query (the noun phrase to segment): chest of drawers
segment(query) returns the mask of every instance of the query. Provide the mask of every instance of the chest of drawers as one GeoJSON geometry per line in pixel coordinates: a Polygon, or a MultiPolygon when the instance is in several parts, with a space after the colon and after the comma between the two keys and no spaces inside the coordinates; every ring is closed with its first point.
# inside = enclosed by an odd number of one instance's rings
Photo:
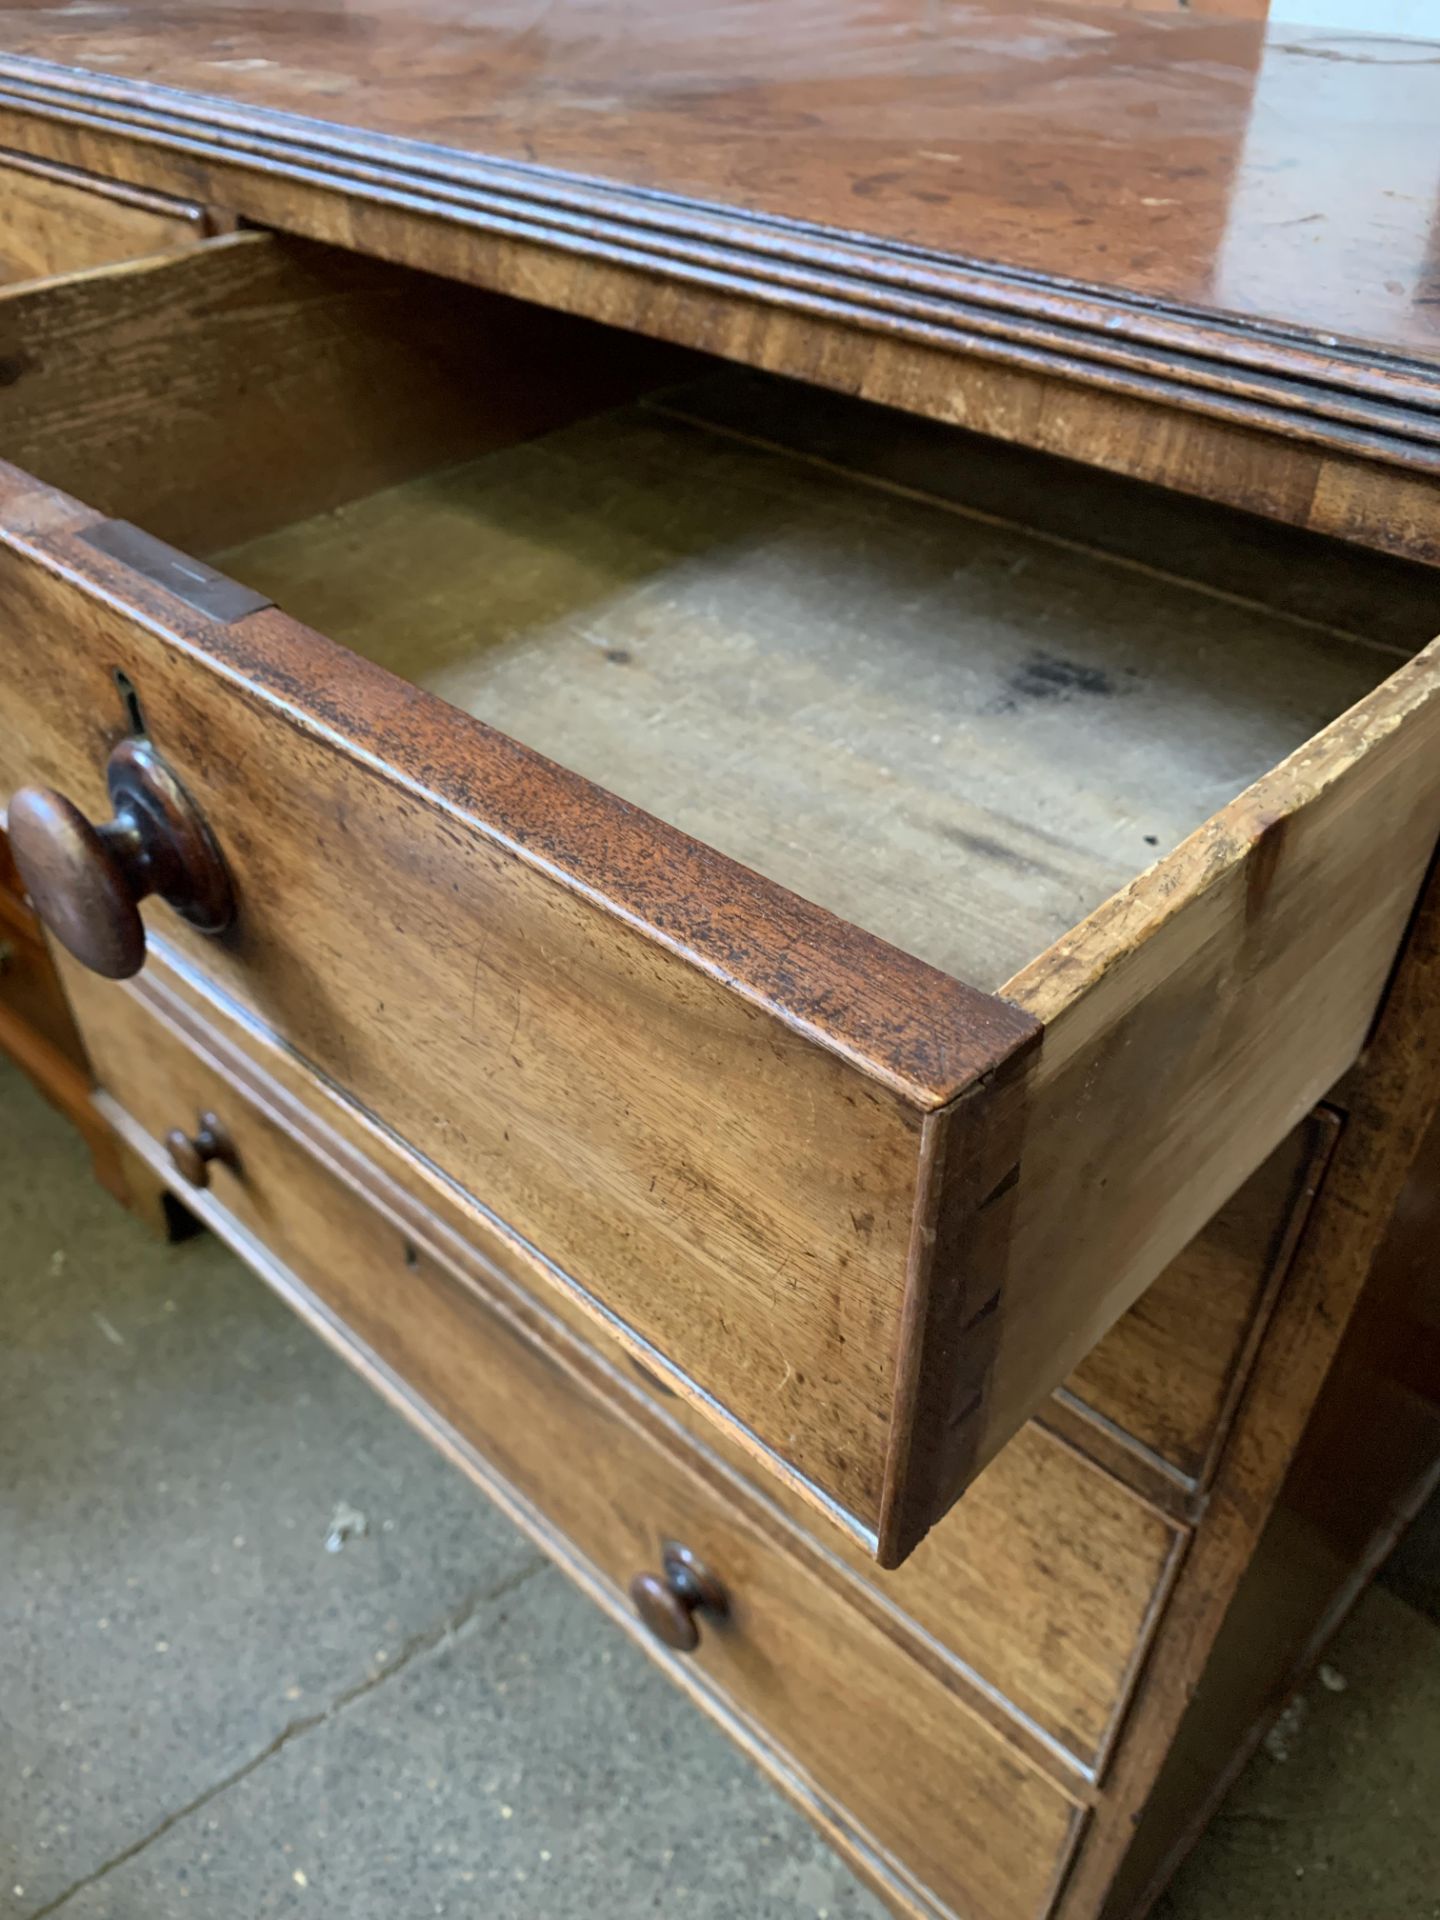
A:
{"type": "MultiPolygon", "coordinates": [[[[1139,1911],[1187,1823],[1166,1810],[1166,1780],[1190,1764],[1194,1693],[1295,1458],[1437,1095],[1428,873],[1440,826],[1440,659],[1421,447],[1428,417],[1418,374],[1338,350],[1324,406],[1282,356],[1202,407],[1197,342],[1158,379],[1133,312],[1119,441],[1113,388],[1031,358],[940,339],[916,310],[906,337],[845,333],[813,262],[810,322],[698,276],[654,202],[627,203],[677,250],[674,271],[628,257],[598,199],[565,271],[469,162],[440,164],[397,139],[360,147],[261,103],[260,133],[175,91],[0,60],[0,131],[18,149],[6,208],[15,283],[0,294],[0,767],[23,890],[52,932],[107,1138],[220,1232],[654,1649],[902,1910],[1000,1919],[1139,1911]]],[[[1239,1703],[1227,1757],[1298,1649],[1287,1642],[1239,1703]]]]}

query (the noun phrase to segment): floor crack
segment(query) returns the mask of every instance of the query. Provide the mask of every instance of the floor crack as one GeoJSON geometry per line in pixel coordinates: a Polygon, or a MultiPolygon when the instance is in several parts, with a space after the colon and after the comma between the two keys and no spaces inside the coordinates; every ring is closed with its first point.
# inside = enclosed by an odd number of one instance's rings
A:
{"type": "Polygon", "coordinates": [[[538,1554],[527,1564],[495,1585],[476,1590],[436,1624],[409,1637],[392,1660],[334,1696],[321,1710],[289,1721],[268,1744],[181,1807],[166,1815],[156,1826],[29,1915],[27,1920],[45,1920],[61,1911],[65,1904],[144,1852],[158,1840],[240,1782],[296,1740],[320,1728],[406,1669],[411,1663],[461,1634],[482,1607],[514,1591],[547,1565],[546,1557],[538,1554]]]}

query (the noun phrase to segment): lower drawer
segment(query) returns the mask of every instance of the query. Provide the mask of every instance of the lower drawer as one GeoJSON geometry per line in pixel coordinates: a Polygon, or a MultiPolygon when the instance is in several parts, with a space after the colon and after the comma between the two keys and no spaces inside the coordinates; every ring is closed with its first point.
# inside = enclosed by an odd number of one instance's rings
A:
{"type": "Polygon", "coordinates": [[[666,1543],[681,1543],[711,1570],[725,1593],[726,1614],[698,1611],[699,1645],[685,1658],[651,1642],[651,1651],[764,1762],[886,1893],[909,1911],[958,1913],[970,1920],[1026,1920],[1047,1912],[1084,1813],[998,1726],[968,1705],[786,1539],[722,1465],[698,1451],[634,1388],[561,1327],[514,1296],[487,1295],[414,1244],[390,1218],[302,1147],[280,1117],[198,1055],[130,990],[76,977],[82,1024],[115,1120],[205,1220],[487,1485],[598,1598],[635,1625],[626,1594],[635,1575],[660,1573],[666,1543]],[[163,1143],[174,1128],[177,1165],[163,1143]]]}
{"type": "MultiPolygon", "coordinates": [[[[1009,1444],[904,1567],[880,1575],[844,1530],[816,1519],[810,1504],[760,1469],[731,1437],[630,1355],[588,1304],[513,1235],[315,1075],[276,1039],[244,1021],[233,1006],[156,953],[130,993],[240,1085],[255,1086],[270,1111],[282,1110],[316,1152],[323,1137],[340,1138],[359,1162],[346,1176],[373,1195],[377,1172],[401,1191],[400,1217],[417,1243],[445,1254],[462,1249],[461,1273],[478,1257],[502,1269],[530,1305],[562,1320],[570,1334],[687,1435],[691,1450],[720,1456],[755,1496],[782,1510],[812,1552],[837,1571],[887,1631],[899,1636],[965,1696],[982,1698],[1023,1729],[1034,1750],[1060,1759],[1069,1771],[1096,1778],[1102,1773],[1189,1531],[1096,1464],[1071,1442],[1032,1423],[1009,1444]]],[[[64,961],[78,1005],[92,1014],[103,1061],[112,1055],[104,1034],[114,1019],[112,992],[64,961]]]]}

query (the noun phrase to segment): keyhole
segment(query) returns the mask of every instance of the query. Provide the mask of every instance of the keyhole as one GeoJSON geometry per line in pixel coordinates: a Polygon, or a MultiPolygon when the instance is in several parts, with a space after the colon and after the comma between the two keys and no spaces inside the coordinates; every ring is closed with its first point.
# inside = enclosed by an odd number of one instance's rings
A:
{"type": "Polygon", "coordinates": [[[126,712],[127,730],[132,736],[141,737],[146,736],[147,730],[138,694],[128,675],[119,667],[113,670],[113,678],[126,712]]]}

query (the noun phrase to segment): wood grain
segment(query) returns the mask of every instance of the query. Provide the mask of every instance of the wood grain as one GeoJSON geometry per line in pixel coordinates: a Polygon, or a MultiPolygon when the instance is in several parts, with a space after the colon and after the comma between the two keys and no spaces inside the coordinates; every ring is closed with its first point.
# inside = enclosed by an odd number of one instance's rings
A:
{"type": "Polygon", "coordinates": [[[224,60],[214,60],[207,15],[128,6],[103,37],[75,32],[40,6],[6,10],[9,56],[0,63],[0,139],[35,155],[198,196],[257,221],[623,325],[1401,554],[1440,559],[1431,495],[1439,456],[1433,315],[1432,182],[1397,201],[1393,178],[1409,163],[1400,128],[1428,125],[1429,67],[1307,45],[1299,28],[1258,67],[1263,28],[1197,20],[1145,21],[1128,9],[1075,35],[1049,7],[996,6],[984,31],[868,12],[839,35],[867,77],[860,125],[889,110],[904,159],[883,164],[840,114],[839,72],[787,99],[754,79],[755,45],[809,64],[837,42],[833,12],[813,31],[803,5],[789,4],[731,34],[681,29],[686,81],[655,123],[631,100],[626,116],[659,172],[649,185],[630,175],[605,117],[581,110],[571,173],[556,103],[581,101],[617,51],[626,65],[601,90],[624,95],[673,42],[649,20],[643,61],[592,9],[559,11],[555,33],[585,20],[574,85],[533,86],[531,41],[491,11],[432,19],[384,5],[317,23],[305,7],[288,16],[285,59],[258,50],[282,29],[268,10],[249,18],[255,60],[235,63],[244,9],[227,13],[224,60]],[[1175,168],[1173,115],[1155,116],[1153,88],[1183,80],[1177,103],[1205,98],[1206,159],[1182,163],[1183,192],[1154,192],[1175,168]],[[1081,48],[1087,131],[1080,147],[1039,159],[1054,135],[1054,86],[1081,48]],[[1260,117],[1256,140],[1305,128],[1306,166],[1243,144],[1252,82],[1284,89],[1284,111],[1260,117]],[[943,140],[917,147],[913,120],[920,79],[955,90],[943,140]],[[696,75],[724,75],[713,148],[698,133],[696,75]],[[898,191],[929,230],[918,251],[880,213],[898,191]],[[1306,80],[1359,92],[1336,118],[1306,80]],[[545,103],[552,118],[526,131],[516,160],[511,121],[545,103]],[[1164,122],[1164,159],[1131,144],[1140,130],[1164,122]],[[1018,139],[991,149],[993,99],[1018,139]],[[709,151],[713,170],[686,195],[691,156],[709,151]],[[104,67],[107,47],[124,78],[67,70],[64,61],[104,67]],[[1313,164],[1327,183],[1318,222],[1309,198],[1313,164]],[[1104,217],[1076,218],[1076,195],[1090,191],[1104,217]],[[894,68],[895,51],[916,35],[915,68],[894,68]],[[957,124],[975,128],[979,146],[954,153],[957,124]],[[1240,259],[1268,292],[1241,296],[1240,259]],[[1247,195],[1232,194],[1235,165],[1254,166],[1247,195]],[[434,65],[434,47],[454,34],[453,64],[434,65]],[[1269,277],[1294,245],[1304,266],[1269,277]],[[1273,218],[1289,187],[1305,204],[1273,218]],[[1059,225],[1036,214],[1058,194],[1059,225]]]}
{"type": "MultiPolygon", "coordinates": [[[[83,541],[80,509],[71,533],[6,547],[8,730],[0,756],[7,777],[61,782],[81,806],[99,806],[99,770],[124,716],[110,674],[123,667],[163,748],[221,843],[240,901],[234,934],[209,942],[168,915],[163,924],[222,985],[558,1263],[601,1311],[686,1371],[698,1391],[872,1532],[879,1515],[914,1215],[921,1206],[920,1116],[968,1081],[994,1075],[1034,1031],[1024,1018],[792,898],[272,612],[215,625],[83,541]]],[[[55,521],[56,508],[32,505],[17,514],[55,521]]]]}
{"type": "MultiPolygon", "coordinates": [[[[1007,992],[1049,1029],[1040,1070],[1003,1065],[1033,1034],[1009,1010],[798,901],[374,671],[272,612],[209,626],[92,541],[49,534],[53,560],[172,627],[179,652],[115,631],[112,614],[51,612],[53,624],[81,623],[80,656],[134,644],[161,673],[194,762],[218,781],[207,817],[249,820],[257,794],[276,819],[367,823],[354,880],[252,840],[251,929],[215,967],[313,1058],[557,1260],[596,1302],[756,1435],[773,1459],[834,1498],[893,1564],[1355,1055],[1437,821],[1425,754],[1433,726],[1434,656],[1423,654],[1011,982],[1007,992]],[[638,921],[699,963],[725,1031],[749,1012],[720,1010],[733,989],[819,1044],[828,1091],[810,1093],[747,1032],[736,1113],[769,1112],[798,1176],[785,1179],[753,1118],[730,1120],[721,1142],[701,1062],[689,1067],[687,1125],[705,1152],[671,1149],[674,1180],[655,1173],[678,1058],[693,1048],[693,1011],[666,1033],[652,1019],[635,1056],[585,1065],[604,1082],[570,1132],[555,1123],[585,1080],[560,1036],[575,1013],[573,973],[604,974],[637,1031],[637,1001],[626,931],[611,961],[587,932],[638,921]],[[399,755],[409,740],[425,792],[448,755],[470,830],[525,849],[523,870],[499,847],[491,874],[559,872],[570,912],[583,891],[602,909],[537,1006],[529,974],[536,925],[487,892],[485,909],[506,931],[474,955],[436,915],[435,877],[416,868],[417,815],[399,755]],[[354,1040],[403,998],[416,928],[426,931],[439,1004],[494,1007],[495,1028],[476,1044],[518,1108],[479,1106],[451,1044],[420,1011],[408,1023],[432,1077],[419,1085],[388,1046],[354,1040]],[[395,878],[393,987],[344,950],[325,992],[346,1009],[342,1022],[293,956],[335,953],[334,929],[373,882],[376,854],[395,878]],[[1245,1077],[1254,1123],[1238,1130],[1203,1028],[1217,994],[1237,1074],[1255,1022],[1284,1008],[1263,1076],[1245,1077]],[[851,1168],[823,1162],[808,1117],[846,1082],[854,1062],[867,1089],[851,1168]],[[1134,1061],[1169,1058],[1202,1080],[1216,1129],[1180,1158],[1174,1080],[1135,1081],[1134,1061]],[[1385,878],[1363,872],[1362,834],[1392,804],[1411,811],[1385,878]],[[179,661],[243,686],[243,708],[193,709],[179,661]],[[733,927],[716,921],[713,901],[765,903],[739,967],[733,927]],[[1163,1107],[1136,1156],[1095,1115],[1145,1113],[1163,1107]],[[608,1241],[580,1216],[578,1193],[592,1187],[615,1209],[608,1241]],[[695,1294],[655,1285],[680,1245],[694,1262],[695,1294]],[[756,1336],[737,1342],[728,1323],[737,1272],[756,1336]],[[525,1065],[500,1032],[517,1035],[528,1003],[539,1050],[525,1065]],[[212,750],[222,737],[246,787],[228,791],[212,750]],[[1319,951],[1308,929],[1339,915],[1342,942],[1319,951]],[[754,1204],[754,1169],[765,1160],[774,1210],[754,1204]],[[535,1149],[524,1174],[514,1170],[512,1125],[535,1149]],[[788,1334],[757,1363],[761,1319],[788,1334]],[[393,799],[382,829],[373,806],[377,775],[393,799]],[[638,1077],[655,1106],[642,1124],[631,1088],[638,1077]],[[1351,822],[1349,836],[1325,837],[1332,814],[1351,822]],[[529,808],[504,815],[518,782],[529,808]]],[[[1294,697],[1280,642],[1364,682],[1384,655],[1346,661],[1315,630],[1284,622],[1241,701],[1246,729],[1294,697]]],[[[50,659],[26,666],[37,703],[59,711],[50,659]]],[[[22,485],[18,525],[65,514],[22,485]]],[[[478,870],[468,859],[440,885],[473,893],[478,870]]],[[[1021,676],[1038,672],[1024,639],[1007,656],[1021,676]]],[[[1007,702],[981,701],[992,724],[1003,725],[1007,702]]],[[[1205,730],[1190,722],[1170,739],[1190,746],[1205,730]]],[[[979,532],[947,514],[946,539],[979,532]]],[[[262,273],[289,251],[254,250],[262,273]]],[[[742,464],[773,457],[726,443],[742,464]]],[[[1290,712],[1293,741],[1311,722],[1290,712]]],[[[1256,742],[1246,772],[1269,760],[1256,742]]]]}
{"type": "Polygon", "coordinates": [[[0,284],[72,273],[121,260],[180,250],[196,245],[209,230],[205,210],[197,205],[18,156],[0,154],[0,284]]]}
{"type": "Polygon", "coordinates": [[[282,15],[254,0],[213,15],[177,4],[128,4],[101,22],[22,0],[3,12],[7,72],[17,93],[129,118],[153,143],[193,126],[208,153],[230,151],[256,164],[348,162],[353,189],[406,166],[438,192],[468,186],[502,213],[552,227],[557,244],[582,215],[599,236],[622,223],[659,253],[729,224],[753,252],[799,267],[862,245],[909,291],[968,274],[975,294],[1053,317],[1055,279],[1114,291],[1161,331],[1177,310],[1214,324],[1228,308],[1252,322],[1251,336],[1365,336],[1400,354],[1431,355],[1436,332],[1423,306],[1435,272],[1426,244],[1434,205],[1424,139],[1440,112],[1440,86],[1424,59],[1386,62],[1386,38],[1293,27],[1267,40],[1263,19],[1157,18],[1129,7],[1087,7],[1079,20],[1045,0],[990,0],[959,14],[885,5],[746,0],[718,15],[618,4],[553,6],[538,37],[526,8],[369,0],[344,11],[301,5],[282,15]],[[1412,215],[1387,196],[1416,199],[1412,215]]]}
{"type": "Polygon", "coordinates": [[[1432,1255],[1440,1214],[1440,1131],[1433,1125],[1415,1156],[1414,1165],[1270,1516],[1240,1579],[1204,1675],[1152,1793],[1124,1876],[1127,1887],[1158,1891],[1203,1828],[1289,1695],[1307,1679],[1329,1641],[1408,1526],[1440,1484],[1440,1284],[1432,1255]]]}
{"type": "Polygon", "coordinates": [[[1355,709],[1331,725],[1008,985],[1004,994],[1043,1022],[1046,1036],[1030,1065],[1029,1110],[1015,1202],[987,1402],[966,1436],[986,1459],[1014,1429],[1018,1406],[1032,1410],[1057,1352],[1068,1353],[1067,1370],[1354,1060],[1364,1042],[1440,830],[1440,643],[1434,643],[1355,709]]]}
{"type": "Polygon", "coordinates": [[[207,1191],[176,1186],[206,1220],[274,1278],[278,1266],[318,1299],[336,1343],[390,1369],[421,1418],[464,1437],[510,1496],[537,1512],[600,1577],[612,1609],[622,1605],[631,1576],[654,1565],[664,1540],[682,1541],[719,1577],[730,1603],[724,1621],[707,1618],[687,1662],[699,1671],[698,1690],[749,1719],[861,1846],[944,1908],[1022,1920],[1042,1914],[1080,1815],[1064,1795],[822,1578],[791,1557],[737,1479],[706,1463],[589,1352],[531,1341],[502,1310],[427,1255],[309,1157],[302,1145],[185,1046],[126,991],[80,980],[86,1026],[104,1082],[150,1142],[212,1107],[221,1113],[234,1142],[235,1166],[213,1165],[207,1191]]]}
{"type": "Polygon", "coordinates": [[[1160,1460],[1190,1487],[1202,1487],[1209,1478],[1278,1289],[1323,1177],[1341,1122],[1336,1112],[1321,1108],[1304,1121],[1196,1235],[1070,1375],[1063,1397],[1091,1412],[1160,1460]]]}
{"type": "MultiPolygon", "coordinates": [[[[1247,607],[1265,608],[1372,644],[1411,652],[1432,637],[1439,619],[1435,570],[1186,495],[934,419],[754,370],[731,367],[657,392],[647,405],[864,479],[901,495],[944,503],[967,515],[1031,532],[1143,570],[1152,580],[1189,582],[1247,607]]],[[[1171,418],[1166,438],[1185,433],[1182,420],[1171,418]]]]}
{"type": "Polygon", "coordinates": [[[165,541],[197,553],[255,535],[425,470],[557,425],[679,373],[689,360],[642,340],[306,243],[247,232],[213,240],[191,252],[0,293],[5,455],[34,474],[165,541]]]}
{"type": "MultiPolygon", "coordinates": [[[[421,1246],[527,1312],[553,1316],[633,1384],[704,1451],[720,1453],[831,1579],[840,1578],[858,1606],[959,1691],[971,1710],[990,1714],[1038,1760],[1071,1784],[1101,1768],[1188,1531],[1127,1492],[1068,1445],[1032,1426],[1017,1436],[901,1570],[877,1575],[868,1552],[774,1476],[756,1477],[752,1454],[701,1408],[675,1391],[652,1359],[642,1365],[556,1282],[552,1268],[325,1081],[320,1080],[274,1036],[248,1022],[200,976],[158,953],[129,991],[226,1078],[236,1082],[421,1246]]],[[[71,969],[77,1005],[98,1004],[103,1024],[115,1020],[112,995],[71,969]]],[[[1186,1355],[1180,1353],[1169,1380],[1146,1381],[1160,1400],[1183,1389],[1186,1355]]]]}
{"type": "MultiPolygon", "coordinates": [[[[1296,1253],[1222,1459],[1202,1524],[1186,1560],[1132,1714],[1126,1744],[1111,1779],[1106,1817],[1092,1825],[1057,1912],[1058,1920],[1139,1920],[1154,1889],[1146,1886],[1178,1834],[1176,1816],[1144,1829],[1136,1846],[1136,1825],[1178,1732],[1297,1449],[1440,1100],[1440,885],[1432,869],[1363,1061],[1346,1081],[1346,1120],[1324,1185],[1296,1253]]],[[[1193,1794],[1179,1815],[1186,1824],[1195,1806],[1193,1794]]]]}
{"type": "MultiPolygon", "coordinates": [[[[0,549],[0,772],[54,778],[88,804],[126,716],[110,671],[124,668],[234,850],[247,923],[229,947],[180,941],[205,1002],[276,1069],[219,1071],[127,998],[95,1003],[111,1077],[147,1124],[105,1107],[152,1171],[161,1136],[221,1107],[243,1136],[195,1202],[219,1230],[610,1607],[667,1536],[692,1544],[738,1597],[734,1620],[669,1671],[759,1759],[901,1912],[1117,1920],[1142,1906],[1224,1768],[1206,1742],[1256,1687],[1244,1577],[1437,1100],[1434,886],[1390,972],[1440,821],[1433,647],[1230,803],[1006,983],[1025,1019],[735,865],[274,613],[208,612],[94,534],[94,512],[7,472],[0,549]],[[1170,1271],[1087,1362],[1091,1436],[1188,1482],[1163,1515],[1037,1427],[1016,1424],[1172,1254],[1170,1271]],[[1350,1063],[1344,1127],[1319,1201],[1305,1210],[1325,1123],[1277,1143],[1350,1063]],[[866,1562],[901,1558],[990,1454],[965,1503],[888,1579],[866,1562]],[[1276,1157],[1198,1242],[1180,1245],[1273,1147],[1276,1157]]],[[[666,339],[1398,553],[1440,559],[1433,481],[1440,458],[1430,217],[1376,207],[1372,185],[1429,109],[1434,73],[1294,33],[1272,61],[1258,28],[989,6],[985,74],[950,17],[904,22],[887,46],[934,62],[898,76],[845,14],[821,37],[800,5],[775,10],[764,80],[733,73],[734,16],[652,35],[650,75],[683,48],[684,85],[628,96],[628,147],[586,107],[625,40],[593,31],[565,89],[532,89],[534,43],[476,15],[406,10],[263,18],[295,57],[217,103],[152,85],[209,71],[213,15],[126,6],[102,25],[128,77],[112,82],[0,57],[0,134],[45,155],[231,209],[491,290],[472,304],[403,275],[268,239],[0,300],[15,418],[57,476],[190,547],[255,537],[649,387],[666,339]],[[1180,197],[1153,193],[1144,122],[1115,111],[1136,83],[1171,148],[1197,101],[1210,116],[1180,197]],[[940,97],[983,157],[959,194],[913,120],[940,97]],[[1325,225],[1273,218],[1288,178],[1325,202],[1325,225]],[[854,104],[854,56],[870,139],[816,137],[854,104]],[[1273,140],[1310,128],[1309,164],[1276,170],[1273,140]],[[876,168],[895,100],[908,107],[897,168],[876,168]],[[1389,112],[1334,114],[1358,72],[1389,112]],[[436,70],[379,58],[424,28],[436,70]],[[1156,81],[1185,73],[1184,111],[1155,113],[1156,81]],[[495,378],[468,381],[459,312],[495,378]],[[253,369],[283,403],[279,420],[254,405],[253,369]],[[567,312],[635,329],[628,349],[567,312]],[[1070,275],[1107,248],[1091,291],[1070,275]]],[[[1362,628],[1368,576],[1306,544],[1270,553],[1224,556],[1214,583],[1319,626],[1362,628]]],[[[23,6],[1,15],[12,46],[69,53],[97,24],[23,6]]],[[[1351,1397],[1343,1364],[1301,1461],[1344,1468],[1351,1397]]],[[[1209,652],[1193,684],[1235,725],[1254,688],[1209,652]]],[[[1050,530],[1137,559],[1135,528],[1095,533],[1096,505],[1050,530]]],[[[1427,586],[1413,575],[1373,636],[1406,647],[1427,586]]],[[[886,446],[871,472],[897,499],[915,480],[907,447],[886,446]]],[[[898,600],[917,569],[896,547],[898,600]]]]}

